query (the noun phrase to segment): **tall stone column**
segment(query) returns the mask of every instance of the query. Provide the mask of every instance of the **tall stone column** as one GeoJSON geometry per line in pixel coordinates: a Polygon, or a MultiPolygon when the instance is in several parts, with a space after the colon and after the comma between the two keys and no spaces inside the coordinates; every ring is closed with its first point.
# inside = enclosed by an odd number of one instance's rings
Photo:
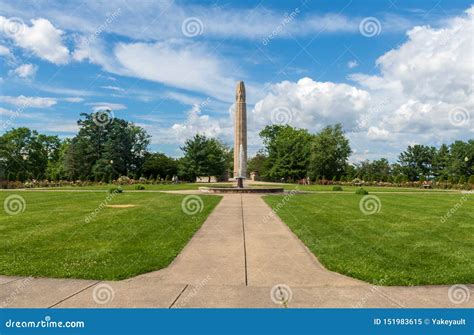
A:
{"type": "Polygon", "coordinates": [[[235,118],[234,135],[234,170],[233,174],[234,178],[239,176],[240,159],[241,155],[240,153],[242,144],[243,155],[242,153],[242,177],[246,177],[247,171],[247,127],[246,104],[245,87],[243,81],[239,81],[236,88],[235,118]]]}

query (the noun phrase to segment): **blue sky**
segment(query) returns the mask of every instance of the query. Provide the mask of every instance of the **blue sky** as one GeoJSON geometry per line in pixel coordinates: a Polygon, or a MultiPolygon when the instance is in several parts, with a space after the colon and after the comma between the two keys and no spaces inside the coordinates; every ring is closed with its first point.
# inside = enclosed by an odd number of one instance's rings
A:
{"type": "Polygon", "coordinates": [[[183,141],[197,132],[217,137],[232,146],[232,119],[234,90],[237,80],[244,80],[247,88],[250,154],[262,147],[257,133],[268,123],[285,123],[317,131],[326,125],[341,122],[349,137],[354,151],[351,161],[386,157],[393,161],[407,145],[417,143],[434,145],[459,139],[466,140],[473,137],[473,22],[474,10],[470,1],[241,1],[237,3],[218,1],[70,1],[66,3],[36,0],[32,2],[0,1],[0,112],[2,133],[13,127],[27,126],[41,132],[66,137],[73,136],[77,130],[76,123],[80,113],[111,107],[115,116],[132,121],[144,127],[153,136],[151,149],[179,157],[183,141]]]}

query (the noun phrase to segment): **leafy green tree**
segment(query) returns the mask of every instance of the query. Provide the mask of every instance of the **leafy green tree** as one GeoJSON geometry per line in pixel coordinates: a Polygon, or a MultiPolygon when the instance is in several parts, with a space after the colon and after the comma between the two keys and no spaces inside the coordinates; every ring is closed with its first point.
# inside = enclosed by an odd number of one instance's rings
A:
{"type": "Polygon", "coordinates": [[[207,138],[205,135],[197,134],[191,139],[187,139],[182,149],[184,156],[179,163],[179,174],[181,178],[190,181],[195,181],[196,177],[201,176],[208,176],[210,182],[211,176],[221,177],[225,174],[227,166],[226,162],[228,154],[228,149],[219,140],[212,138],[207,138]]]}
{"type": "Polygon", "coordinates": [[[451,160],[449,147],[445,144],[442,144],[438,150],[436,152],[433,158],[432,168],[433,170],[433,175],[438,179],[442,178],[445,179],[447,178],[449,172],[448,168],[450,164],[450,160],[451,160]]]}
{"type": "Polygon", "coordinates": [[[309,169],[311,177],[318,176],[323,176],[328,179],[335,176],[338,177],[344,173],[351,150],[348,139],[346,138],[344,133],[340,124],[326,127],[314,137],[312,142],[309,169]]]}
{"type": "Polygon", "coordinates": [[[70,139],[66,139],[61,142],[59,147],[56,153],[53,157],[48,163],[47,169],[46,171],[46,175],[49,180],[56,180],[54,181],[65,179],[67,178],[66,172],[64,166],[64,158],[70,144],[70,139]]]}
{"type": "Polygon", "coordinates": [[[145,158],[145,161],[143,165],[143,173],[145,177],[149,178],[152,176],[156,176],[157,179],[163,178],[164,179],[169,176],[177,175],[178,171],[178,161],[161,153],[148,153],[145,158]]]}
{"type": "Polygon", "coordinates": [[[474,185],[474,175],[471,175],[468,180],[468,183],[474,185]]]}
{"type": "Polygon", "coordinates": [[[266,173],[265,167],[267,158],[265,154],[261,151],[258,151],[256,155],[250,158],[248,162],[248,171],[251,172],[256,171],[261,176],[265,175],[266,173]]]}
{"type": "Polygon", "coordinates": [[[279,181],[282,179],[292,181],[306,177],[308,167],[311,142],[313,136],[309,134],[307,130],[294,128],[288,125],[268,125],[259,134],[263,141],[265,148],[266,158],[264,164],[264,172],[263,177],[270,180],[279,181]]]}
{"type": "MultiPolygon", "coordinates": [[[[227,176],[233,176],[234,164],[234,149],[232,148],[227,148],[226,146],[226,168],[227,176]]],[[[248,167],[247,170],[249,171],[248,167]]]]}
{"type": "Polygon", "coordinates": [[[4,172],[0,178],[23,181],[30,179],[44,179],[46,176],[46,171],[49,163],[57,159],[60,145],[60,139],[56,136],[51,136],[40,134],[36,131],[23,127],[8,131],[0,137],[0,170],[4,172]]]}
{"type": "Polygon", "coordinates": [[[391,168],[389,163],[387,159],[381,158],[382,159],[372,161],[366,160],[356,165],[356,169],[358,178],[364,179],[364,177],[372,181],[387,181],[391,173],[391,168]]]}
{"type": "Polygon", "coordinates": [[[123,175],[135,177],[141,175],[142,169],[150,139],[149,135],[140,127],[121,119],[115,118],[106,123],[102,124],[96,121],[95,114],[84,114],[80,114],[85,118],[78,121],[79,128],[79,132],[72,140],[65,155],[64,162],[66,172],[69,178],[74,179],[111,179],[123,175]]]}
{"type": "Polygon", "coordinates": [[[433,170],[432,166],[434,158],[436,154],[436,148],[423,145],[416,144],[416,145],[408,147],[406,151],[402,152],[399,156],[399,162],[401,165],[405,176],[411,181],[418,181],[421,176],[428,177],[433,176],[433,170]]]}
{"type": "Polygon", "coordinates": [[[448,169],[448,172],[450,175],[459,177],[464,176],[466,177],[474,174],[474,140],[469,140],[468,142],[456,141],[450,145],[450,161],[448,169]]]}

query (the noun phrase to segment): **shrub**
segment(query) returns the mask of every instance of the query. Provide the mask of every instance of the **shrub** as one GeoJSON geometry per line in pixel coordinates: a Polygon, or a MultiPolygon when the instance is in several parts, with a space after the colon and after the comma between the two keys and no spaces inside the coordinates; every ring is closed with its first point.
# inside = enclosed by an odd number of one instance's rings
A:
{"type": "Polygon", "coordinates": [[[116,182],[121,185],[123,185],[130,184],[131,182],[130,178],[127,176],[120,176],[117,180],[116,182]]]}
{"type": "Polygon", "coordinates": [[[343,191],[343,190],[341,186],[333,186],[332,191],[343,191]]]}
{"type": "Polygon", "coordinates": [[[112,187],[108,189],[108,193],[122,193],[123,191],[124,190],[120,187],[112,187]]]}
{"type": "Polygon", "coordinates": [[[474,175],[471,175],[469,178],[468,183],[470,184],[474,184],[474,175]]]}
{"type": "Polygon", "coordinates": [[[362,181],[358,178],[356,178],[352,180],[352,184],[357,186],[358,185],[362,185],[362,181]]]}
{"type": "Polygon", "coordinates": [[[135,184],[135,189],[138,190],[145,190],[145,186],[141,185],[142,184],[137,184],[136,186],[135,184]]]}
{"type": "Polygon", "coordinates": [[[361,195],[365,195],[369,194],[369,192],[363,188],[358,188],[355,192],[355,194],[361,195]]]}

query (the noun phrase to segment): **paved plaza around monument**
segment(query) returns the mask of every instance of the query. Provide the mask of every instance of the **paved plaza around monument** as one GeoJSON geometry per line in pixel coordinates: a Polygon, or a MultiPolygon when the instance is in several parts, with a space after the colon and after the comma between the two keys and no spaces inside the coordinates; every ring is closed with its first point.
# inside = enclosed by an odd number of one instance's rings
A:
{"type": "MultiPolygon", "coordinates": [[[[314,256],[277,216],[271,215],[271,210],[259,195],[239,194],[223,195],[222,200],[195,235],[169,267],[122,281],[107,281],[14,277],[0,276],[0,301],[8,301],[8,307],[106,307],[154,307],[169,308],[192,307],[291,307],[345,307],[349,308],[376,307],[474,307],[474,300],[462,305],[453,304],[448,298],[449,285],[405,287],[385,287],[375,286],[325,269],[314,256]],[[284,305],[271,298],[271,290],[276,287],[290,288],[292,298],[284,305]]],[[[184,191],[180,193],[196,193],[196,191],[184,191]]]]}

